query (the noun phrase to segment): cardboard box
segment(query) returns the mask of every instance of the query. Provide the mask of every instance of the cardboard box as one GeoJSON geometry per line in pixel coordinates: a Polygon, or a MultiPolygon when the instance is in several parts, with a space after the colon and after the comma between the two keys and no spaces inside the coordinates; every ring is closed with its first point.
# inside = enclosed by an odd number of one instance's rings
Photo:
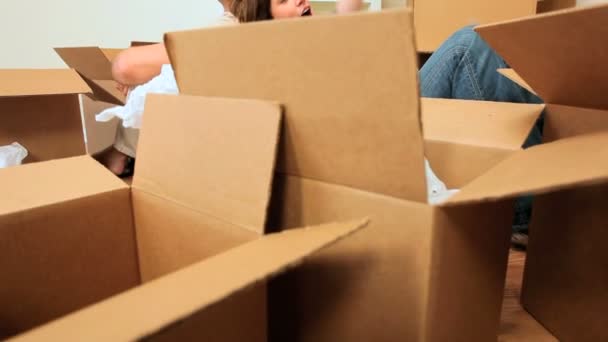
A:
{"type": "Polygon", "coordinates": [[[0,305],[1,309],[0,336],[5,337],[24,332],[54,319],[58,320],[16,337],[16,341],[106,341],[146,339],[165,340],[266,341],[266,293],[265,278],[300,263],[302,259],[363,227],[365,220],[263,236],[280,124],[279,105],[260,101],[150,95],[141,141],[137,172],[131,189],[88,156],[84,156],[0,170],[0,188],[11,196],[0,197],[0,305]]]}
{"type": "Polygon", "coordinates": [[[90,92],[90,88],[82,80],[75,71],[68,69],[54,69],[46,70],[0,70],[0,145],[7,145],[16,141],[24,146],[28,151],[28,156],[23,163],[37,162],[86,154],[78,94],[90,92]]]}
{"type": "Polygon", "coordinates": [[[95,154],[105,149],[114,143],[116,135],[116,129],[120,123],[118,119],[114,119],[108,122],[97,122],[95,116],[109,107],[124,104],[125,98],[116,89],[116,84],[113,80],[111,61],[124,49],[112,48],[86,47],[75,47],[71,48],[60,48],[54,49],[68,66],[76,69],[83,78],[96,92],[82,97],[82,108],[87,150],[87,154],[95,154]]]}
{"type": "Polygon", "coordinates": [[[435,51],[448,37],[458,30],[466,26],[484,24],[528,16],[540,12],[550,11],[563,8],[574,7],[576,0],[545,0],[541,1],[533,0],[504,1],[496,0],[413,0],[414,15],[416,30],[416,38],[418,51],[427,53],[435,51]]]}
{"type": "Polygon", "coordinates": [[[569,179],[550,166],[556,153],[577,140],[523,151],[519,149],[543,106],[424,100],[424,121],[420,119],[415,46],[412,13],[407,10],[248,24],[166,34],[165,41],[182,94],[266,99],[279,101],[285,109],[270,227],[278,230],[369,214],[373,219],[368,230],[321,253],[309,265],[272,284],[271,307],[282,309],[271,321],[272,340],[287,341],[494,340],[497,334],[513,214],[512,198],[524,193],[549,192],[558,187],[576,187],[596,176],[582,172],[569,179]],[[423,158],[425,152],[447,184],[463,188],[459,194],[440,207],[427,206],[423,158]],[[531,177],[521,167],[529,163],[544,171],[531,177]],[[222,65],[246,65],[252,67],[216,68],[221,61],[222,65]]]}
{"type": "MultiPolygon", "coordinates": [[[[608,188],[601,183],[607,176],[598,172],[583,188],[539,196],[534,202],[529,245],[522,292],[522,302],[525,308],[559,339],[565,341],[601,341],[608,336],[606,321],[608,314],[608,280],[607,253],[603,243],[608,237],[608,217],[605,210],[608,188]]],[[[477,30],[506,60],[514,69],[547,104],[546,109],[544,140],[550,142],[558,141],[576,136],[585,137],[592,133],[608,131],[608,73],[604,58],[608,53],[604,38],[608,32],[605,21],[608,16],[608,6],[603,5],[588,8],[571,10],[513,22],[482,27],[477,30]]],[[[576,174],[597,171],[605,165],[608,154],[605,142],[598,140],[587,150],[582,149],[560,154],[562,172],[576,174]]]]}

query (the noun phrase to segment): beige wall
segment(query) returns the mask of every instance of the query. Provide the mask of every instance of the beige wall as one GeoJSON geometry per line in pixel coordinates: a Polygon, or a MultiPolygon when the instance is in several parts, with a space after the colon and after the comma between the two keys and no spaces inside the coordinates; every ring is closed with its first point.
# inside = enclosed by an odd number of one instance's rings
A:
{"type": "Polygon", "coordinates": [[[0,37],[3,51],[0,55],[0,68],[37,68],[66,67],[53,51],[53,47],[66,46],[99,45],[107,47],[126,47],[131,40],[158,41],[162,39],[162,34],[167,31],[193,28],[206,25],[222,13],[222,7],[214,0],[178,0],[174,1],[148,0],[0,0],[0,37]]]}

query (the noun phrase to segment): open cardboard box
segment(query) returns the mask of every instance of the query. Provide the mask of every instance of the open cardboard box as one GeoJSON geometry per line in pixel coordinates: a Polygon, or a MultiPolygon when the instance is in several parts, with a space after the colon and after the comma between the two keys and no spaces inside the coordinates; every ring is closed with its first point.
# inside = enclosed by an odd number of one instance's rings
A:
{"type": "Polygon", "coordinates": [[[274,168],[281,113],[278,104],[251,100],[208,99],[195,97],[150,95],[138,158],[138,169],[131,189],[87,155],[0,170],[0,187],[6,195],[0,197],[0,337],[6,337],[25,332],[14,339],[20,341],[108,341],[145,339],[162,340],[266,341],[266,287],[263,280],[363,227],[367,221],[362,220],[263,236],[274,168]],[[53,320],[40,328],[28,330],[53,320]]]}
{"type": "Polygon", "coordinates": [[[448,37],[458,30],[468,25],[476,25],[523,17],[539,13],[576,6],[576,0],[522,0],[512,1],[490,0],[413,0],[413,6],[416,31],[416,39],[418,51],[428,53],[435,51],[448,37]]]}
{"type": "MultiPolygon", "coordinates": [[[[540,196],[535,198],[522,294],[522,302],[525,308],[561,341],[604,341],[608,333],[606,322],[608,315],[608,253],[603,243],[608,237],[608,214],[605,209],[608,198],[608,188],[600,182],[607,175],[599,173],[586,187],[540,196]]],[[[608,51],[605,39],[607,32],[608,4],[581,9],[577,9],[476,28],[482,36],[505,59],[519,76],[546,102],[544,141],[551,143],[576,136],[593,141],[589,134],[608,131],[608,69],[605,62],[608,51]]],[[[574,175],[598,171],[607,164],[608,152],[606,142],[596,137],[588,151],[583,148],[570,154],[563,153],[559,155],[562,171],[574,175]],[[588,162],[579,160],[588,157],[588,162]]],[[[550,165],[543,165],[542,171],[549,178],[550,165]]]]}
{"type": "Polygon", "coordinates": [[[182,94],[275,100],[284,105],[284,121],[269,228],[283,230],[304,225],[371,215],[372,222],[366,230],[325,250],[296,272],[271,283],[271,337],[278,341],[288,341],[495,340],[497,335],[513,213],[512,198],[527,193],[545,193],[564,188],[578,188],[608,174],[607,164],[572,172],[572,168],[563,169],[562,158],[571,158],[586,165],[594,143],[607,140],[607,136],[565,140],[523,151],[519,149],[543,106],[424,100],[424,118],[421,122],[412,13],[408,9],[364,14],[255,23],[166,34],[165,41],[182,94]],[[442,205],[434,207],[427,205],[423,160],[425,152],[438,173],[451,186],[461,187],[460,193],[442,205]],[[217,64],[228,65],[247,67],[217,68],[217,64]]]}
{"type": "Polygon", "coordinates": [[[92,91],[74,70],[64,69],[6,70],[0,70],[0,145],[7,145],[17,141],[28,150],[28,156],[23,163],[36,162],[81,155],[85,154],[85,148],[79,99],[79,94],[92,91]]]}
{"type": "MultiPolygon", "coordinates": [[[[92,95],[82,97],[82,109],[84,121],[87,151],[90,154],[95,154],[114,144],[116,137],[116,130],[121,121],[115,118],[107,122],[97,122],[95,116],[104,110],[110,107],[124,104],[125,98],[116,89],[111,72],[112,68],[111,63],[116,56],[125,49],[115,48],[83,47],[73,47],[69,48],[59,48],[55,49],[67,65],[76,69],[89,84],[93,84],[92,88],[96,90],[92,95]]],[[[131,47],[157,44],[153,42],[134,41],[130,42],[131,47]]]]}
{"type": "Polygon", "coordinates": [[[84,121],[87,151],[91,155],[103,150],[114,143],[119,120],[115,119],[108,122],[99,122],[95,121],[95,115],[110,107],[124,104],[125,98],[116,88],[116,84],[113,80],[111,61],[124,49],[112,48],[86,47],[72,47],[68,48],[55,48],[57,53],[68,66],[75,69],[93,90],[91,94],[82,97],[82,109],[84,121]]]}

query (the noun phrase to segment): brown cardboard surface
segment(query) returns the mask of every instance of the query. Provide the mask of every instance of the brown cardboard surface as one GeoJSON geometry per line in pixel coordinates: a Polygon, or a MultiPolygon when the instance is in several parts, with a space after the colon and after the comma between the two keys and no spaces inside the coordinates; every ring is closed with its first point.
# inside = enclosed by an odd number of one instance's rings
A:
{"type": "Polygon", "coordinates": [[[547,103],[584,107],[598,109],[608,109],[608,99],[605,95],[608,91],[608,70],[602,62],[608,54],[608,48],[603,40],[608,34],[608,27],[605,23],[605,19],[608,14],[608,5],[597,6],[553,12],[526,19],[478,27],[477,31],[537,93],[547,103]]]}
{"type": "Polygon", "coordinates": [[[125,49],[113,48],[101,48],[101,50],[106,58],[111,62],[112,62],[117,55],[125,49]]]}
{"type": "Polygon", "coordinates": [[[345,187],[297,177],[278,175],[273,201],[281,204],[272,213],[279,216],[274,217],[273,226],[289,228],[316,224],[333,220],[347,220],[355,218],[364,213],[370,216],[370,224],[368,228],[347,240],[338,243],[316,256],[297,270],[280,277],[270,285],[271,305],[271,341],[391,341],[396,339],[410,341],[423,340],[423,328],[426,317],[426,305],[429,276],[432,212],[431,208],[423,204],[411,202],[345,187]]]}
{"type": "Polygon", "coordinates": [[[70,48],[55,48],[56,53],[60,56],[67,65],[77,71],[91,88],[96,99],[102,101],[117,104],[124,104],[125,98],[116,88],[116,84],[113,80],[112,73],[112,66],[110,60],[114,55],[116,51],[107,50],[103,50],[98,47],[72,47],[70,48]]]}
{"type": "Polygon", "coordinates": [[[526,83],[524,79],[512,69],[508,68],[497,69],[498,72],[512,81],[521,86],[533,94],[537,95],[534,90],[530,87],[530,85],[526,83]]]}
{"type": "Polygon", "coordinates": [[[234,223],[258,233],[263,233],[276,157],[276,148],[278,141],[281,112],[278,104],[254,100],[220,99],[186,96],[153,95],[148,97],[146,113],[138,148],[138,170],[134,177],[133,187],[164,197],[221,220],[234,223]]]}
{"type": "Polygon", "coordinates": [[[545,117],[543,132],[543,141],[548,142],[589,133],[608,131],[608,111],[557,105],[549,104],[547,107],[547,114],[545,117]]]}
{"type": "Polygon", "coordinates": [[[426,203],[422,140],[418,108],[417,70],[411,14],[407,9],[333,17],[321,17],[296,20],[267,22],[166,34],[165,40],[181,92],[185,94],[265,99],[279,101],[285,108],[285,128],[279,170],[284,173],[367,190],[426,203]],[[217,65],[243,65],[243,56],[247,56],[247,63],[253,68],[217,68],[217,65]],[[342,47],[324,54],[332,46],[342,47]]]}
{"type": "Polygon", "coordinates": [[[461,208],[434,209],[431,255],[429,294],[425,341],[486,341],[495,340],[500,322],[500,310],[504,288],[513,214],[513,201],[502,201],[495,203],[482,203],[461,208]],[[454,314],[463,311],[467,314],[454,314]]]}
{"type": "Polygon", "coordinates": [[[541,320],[542,324],[562,341],[603,341],[607,335],[606,319],[608,304],[608,293],[605,288],[608,283],[608,266],[604,241],[608,238],[606,226],[605,204],[608,199],[608,186],[604,185],[579,189],[567,190],[535,198],[533,217],[522,291],[522,304],[531,314],[541,320]]]}
{"type": "Polygon", "coordinates": [[[0,188],[7,194],[0,197],[0,215],[14,213],[36,208],[92,196],[100,193],[111,192],[119,190],[129,190],[126,185],[93,159],[87,156],[83,156],[42,163],[27,164],[16,168],[0,169],[0,188]]]}
{"type": "MultiPolygon", "coordinates": [[[[0,176],[0,182],[5,182],[7,178],[13,178],[13,182],[20,185],[18,190],[7,192],[2,201],[30,203],[38,206],[27,205],[31,209],[15,211],[7,214],[5,203],[1,204],[0,225],[0,304],[2,311],[0,322],[0,338],[8,337],[52,320],[131,288],[139,283],[139,278],[128,188],[124,187],[114,190],[61,201],[57,197],[59,190],[42,186],[37,188],[35,193],[27,193],[29,182],[42,183],[41,179],[49,183],[59,183],[54,186],[74,187],[63,177],[72,175],[58,175],[51,172],[43,173],[41,168],[33,177],[15,179],[4,173],[0,176]],[[33,196],[49,199],[55,197],[56,201],[43,203],[33,196]]],[[[98,176],[81,167],[79,177],[98,176]]],[[[22,173],[29,168],[48,163],[41,163],[14,168],[22,173]]],[[[75,181],[76,185],[84,183],[75,181]]],[[[95,183],[89,179],[88,183],[95,183]]]]}
{"type": "Polygon", "coordinates": [[[533,105],[509,103],[500,103],[485,101],[472,101],[437,99],[422,98],[422,118],[425,141],[425,154],[435,172],[441,180],[453,188],[460,188],[494,166],[515,151],[520,150],[523,143],[543,109],[543,105],[533,105]]]}
{"type": "MultiPolygon", "coordinates": [[[[165,277],[149,283],[135,290],[126,292],[111,299],[56,321],[19,337],[14,340],[66,340],[66,337],[78,341],[134,340],[155,333],[160,329],[180,320],[185,320],[197,312],[213,305],[221,305],[224,299],[248,286],[302,262],[302,259],[326,247],[364,227],[367,221],[360,220],[347,223],[337,223],[315,228],[306,228],[272,235],[260,238],[188,268],[176,272],[170,277],[165,277]],[[227,269],[239,269],[241,272],[226,272],[227,269]],[[205,285],[205,290],[201,292],[201,284],[205,285]],[[242,267],[246,260],[248,267],[242,267]]],[[[244,330],[240,338],[251,337],[244,330]]],[[[203,331],[216,327],[197,327],[203,331]]]]}
{"type": "Polygon", "coordinates": [[[77,94],[62,95],[25,97],[16,97],[0,98],[0,114],[1,118],[0,131],[0,145],[7,145],[17,141],[28,150],[28,156],[23,163],[42,161],[75,156],[86,154],[79,103],[77,94]]]}
{"type": "Polygon", "coordinates": [[[502,149],[438,141],[425,141],[425,154],[431,166],[434,173],[450,188],[457,189],[461,188],[499,163],[516,151],[509,149],[502,149]]]}
{"type": "Polygon", "coordinates": [[[422,98],[422,116],[425,140],[446,141],[476,146],[483,146],[504,149],[519,150],[543,110],[544,105],[529,104],[503,103],[484,101],[470,101],[422,98]]]}
{"type": "Polygon", "coordinates": [[[267,301],[265,281],[250,286],[241,291],[234,294],[215,305],[202,309],[190,316],[187,320],[177,322],[152,335],[148,336],[146,340],[157,342],[190,341],[218,341],[233,342],[252,341],[267,342],[267,316],[259,313],[266,312],[267,301]]]}
{"type": "Polygon", "coordinates": [[[494,200],[505,197],[533,193],[537,194],[575,186],[586,185],[603,184],[608,181],[608,163],[601,156],[608,156],[608,132],[603,132],[564,139],[548,144],[539,145],[516,153],[464,187],[445,204],[445,206],[459,205],[464,203],[494,200]]]}
{"type": "Polygon", "coordinates": [[[280,176],[274,200],[283,203],[279,217],[274,218],[274,224],[283,227],[292,227],[335,219],[346,219],[362,212],[370,213],[371,224],[365,231],[328,249],[294,272],[280,277],[271,283],[271,314],[272,341],[366,341],[417,340],[446,340],[446,336],[454,337],[455,331],[462,340],[490,340],[496,338],[505,273],[506,258],[513,204],[507,201],[498,206],[489,203],[468,207],[464,210],[435,211],[440,209],[354,189],[291,176],[280,176]],[[462,304],[474,295],[479,299],[474,308],[462,304]],[[482,218],[478,217],[480,212],[490,213],[482,218]],[[503,224],[497,225],[501,217],[503,224]]]}
{"type": "Polygon", "coordinates": [[[132,189],[132,195],[134,216],[137,227],[137,238],[141,276],[144,283],[235,247],[253,239],[259,237],[259,235],[235,225],[194,211],[190,209],[137,189],[132,189]]]}
{"type": "Polygon", "coordinates": [[[90,85],[95,97],[99,100],[117,105],[124,105],[126,99],[124,95],[117,89],[117,83],[113,80],[94,80],[88,83],[90,85]]]}
{"type": "Polygon", "coordinates": [[[90,80],[112,80],[111,66],[111,62],[100,48],[96,47],[75,47],[73,48],[54,48],[56,52],[69,67],[76,70],[82,75],[90,80]]]}
{"type": "Polygon", "coordinates": [[[431,52],[437,49],[451,34],[467,25],[476,25],[532,15],[536,13],[537,0],[502,1],[496,0],[462,0],[458,1],[448,0],[413,0],[417,45],[418,51],[431,52]]]}
{"type": "Polygon", "coordinates": [[[121,121],[116,118],[108,122],[98,122],[94,117],[102,111],[116,105],[94,100],[86,96],[82,96],[82,108],[86,137],[86,141],[87,153],[92,155],[99,152],[112,145],[115,141],[117,128],[121,121]]]}
{"type": "Polygon", "coordinates": [[[552,11],[569,8],[575,7],[577,0],[538,0],[537,12],[542,13],[552,11]]]}
{"type": "Polygon", "coordinates": [[[70,94],[89,93],[91,90],[75,71],[70,69],[0,69],[0,97],[44,95],[70,94]]]}

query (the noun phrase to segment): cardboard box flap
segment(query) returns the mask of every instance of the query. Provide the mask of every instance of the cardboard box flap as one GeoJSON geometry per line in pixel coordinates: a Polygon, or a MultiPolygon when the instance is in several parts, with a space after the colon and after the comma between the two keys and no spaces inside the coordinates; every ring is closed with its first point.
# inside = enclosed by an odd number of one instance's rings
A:
{"type": "Polygon", "coordinates": [[[443,141],[475,146],[482,146],[506,149],[519,150],[530,132],[543,109],[544,105],[490,102],[486,101],[474,101],[422,98],[421,102],[424,127],[424,134],[425,140],[443,141]]]}
{"type": "Polygon", "coordinates": [[[116,87],[116,82],[112,80],[93,80],[86,82],[90,85],[96,99],[99,101],[110,103],[118,105],[124,105],[126,98],[116,87]]]}
{"type": "MultiPolygon", "coordinates": [[[[367,220],[329,224],[312,228],[302,228],[265,236],[162,278],[60,319],[16,338],[11,341],[64,341],[68,339],[76,341],[123,341],[138,340],[154,334],[171,324],[186,319],[196,313],[204,310],[248,286],[261,281],[302,262],[304,258],[359,230],[366,226],[367,220]],[[239,270],[234,273],[226,270],[239,270]]],[[[215,329],[211,326],[200,326],[200,330],[215,329]]]]}
{"type": "Polygon", "coordinates": [[[105,57],[111,62],[115,59],[115,57],[123,51],[124,51],[124,49],[116,48],[101,48],[101,50],[105,57]]]}
{"type": "Polygon", "coordinates": [[[264,101],[254,100],[210,98],[180,95],[149,95],[145,106],[146,112],[139,140],[137,165],[133,186],[180,203],[198,211],[263,234],[274,171],[281,117],[281,110],[278,104],[264,101]]]}
{"type": "Polygon", "coordinates": [[[608,32],[608,27],[605,23],[608,13],[608,4],[591,7],[559,11],[525,19],[490,25],[477,27],[477,31],[537,93],[546,103],[550,103],[599,109],[608,109],[608,69],[605,62],[608,52],[608,46],[605,42],[608,32]]]}
{"type": "Polygon", "coordinates": [[[110,60],[99,47],[73,47],[71,48],[54,48],[56,52],[68,66],[76,70],[85,77],[91,80],[112,80],[112,68],[110,60]]]}
{"type": "Polygon", "coordinates": [[[608,132],[593,134],[583,135],[533,147],[516,153],[464,187],[461,191],[449,200],[444,206],[451,206],[477,202],[497,200],[527,194],[541,194],[579,186],[608,183],[608,138],[608,132]]]}
{"type": "Polygon", "coordinates": [[[125,97],[116,89],[116,85],[112,75],[112,66],[110,59],[115,57],[116,52],[108,49],[103,50],[98,47],[74,47],[72,48],[54,48],[57,53],[69,67],[75,69],[85,80],[92,90],[97,100],[120,105],[125,103],[125,97]]]}
{"type": "Polygon", "coordinates": [[[508,68],[502,68],[497,70],[499,73],[509,79],[515,83],[519,85],[533,94],[537,95],[536,93],[524,79],[512,69],[508,68]]]}
{"type": "Polygon", "coordinates": [[[92,91],[78,74],[74,70],[68,69],[0,69],[0,97],[47,95],[89,93],[92,91]]]}
{"type": "Polygon", "coordinates": [[[166,34],[165,41],[175,72],[180,91],[185,94],[274,100],[284,105],[285,125],[279,171],[292,175],[423,202],[426,197],[417,77],[417,57],[415,52],[411,14],[407,9],[340,16],[330,16],[292,20],[253,23],[166,34]],[[244,63],[251,67],[218,68],[218,65],[240,66],[244,63]]]}
{"type": "Polygon", "coordinates": [[[42,206],[54,204],[111,191],[129,188],[125,183],[113,175],[100,164],[88,156],[76,157],[29,164],[4,169],[0,169],[0,188],[3,194],[0,198],[0,215],[18,212],[42,206]]]}

